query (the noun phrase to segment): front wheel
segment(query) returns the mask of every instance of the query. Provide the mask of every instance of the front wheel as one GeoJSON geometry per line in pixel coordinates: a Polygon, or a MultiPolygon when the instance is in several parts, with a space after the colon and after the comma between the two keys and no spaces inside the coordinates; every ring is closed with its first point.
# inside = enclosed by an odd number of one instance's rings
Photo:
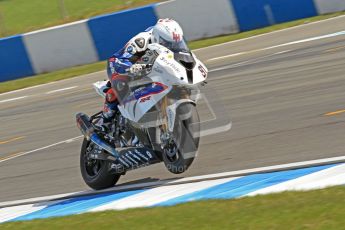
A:
{"type": "Polygon", "coordinates": [[[86,184],[93,189],[98,190],[109,188],[114,186],[119,179],[121,175],[115,174],[109,172],[110,165],[111,163],[107,161],[91,159],[88,156],[91,150],[92,151],[94,147],[93,143],[84,139],[81,150],[80,159],[80,168],[82,176],[86,184]]]}
{"type": "Polygon", "coordinates": [[[174,136],[173,141],[166,146],[163,151],[163,160],[167,169],[171,172],[175,174],[179,174],[185,172],[189,168],[193,161],[196,155],[199,145],[200,122],[198,113],[194,105],[190,104],[182,104],[176,111],[176,116],[173,135],[174,136]]]}

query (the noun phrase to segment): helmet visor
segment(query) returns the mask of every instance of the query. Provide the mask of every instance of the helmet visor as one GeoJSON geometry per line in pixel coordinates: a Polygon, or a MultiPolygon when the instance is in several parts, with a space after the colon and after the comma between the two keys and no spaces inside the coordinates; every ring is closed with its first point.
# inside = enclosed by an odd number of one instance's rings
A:
{"type": "Polygon", "coordinates": [[[168,41],[161,37],[159,37],[159,44],[169,49],[174,52],[188,52],[190,51],[186,41],[184,37],[181,40],[177,41],[168,41]]]}

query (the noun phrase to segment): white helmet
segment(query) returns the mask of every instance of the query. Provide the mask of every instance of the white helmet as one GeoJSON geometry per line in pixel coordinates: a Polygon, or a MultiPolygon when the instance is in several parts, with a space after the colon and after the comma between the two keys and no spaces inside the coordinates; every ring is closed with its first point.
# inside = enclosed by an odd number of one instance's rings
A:
{"type": "Polygon", "coordinates": [[[175,21],[171,19],[167,18],[165,19],[159,19],[156,25],[153,27],[152,32],[152,42],[154,43],[158,43],[175,52],[184,51],[188,51],[189,49],[183,35],[183,31],[179,24],[175,21]]]}

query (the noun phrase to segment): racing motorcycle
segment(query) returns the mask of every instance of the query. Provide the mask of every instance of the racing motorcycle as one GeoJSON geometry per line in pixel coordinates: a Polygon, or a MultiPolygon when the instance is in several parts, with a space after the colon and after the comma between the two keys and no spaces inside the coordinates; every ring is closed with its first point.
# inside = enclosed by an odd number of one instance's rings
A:
{"type": "MultiPolygon", "coordinates": [[[[111,81],[111,85],[116,93],[119,102],[118,111],[111,123],[108,127],[101,126],[102,111],[95,114],[90,117],[83,113],[77,113],[76,118],[77,125],[84,136],[80,157],[80,168],[83,179],[88,186],[96,190],[108,188],[114,186],[121,176],[128,171],[162,162],[171,173],[177,174],[185,172],[192,163],[198,151],[200,135],[200,125],[198,112],[196,106],[200,92],[199,88],[206,83],[208,71],[204,64],[188,49],[186,43],[182,46],[167,48],[158,44],[150,44],[145,54],[137,63],[142,63],[146,67],[138,76],[132,76],[128,73],[111,81]]],[[[98,94],[105,97],[104,91],[108,86],[106,81],[94,83],[94,87],[98,94]]]]}

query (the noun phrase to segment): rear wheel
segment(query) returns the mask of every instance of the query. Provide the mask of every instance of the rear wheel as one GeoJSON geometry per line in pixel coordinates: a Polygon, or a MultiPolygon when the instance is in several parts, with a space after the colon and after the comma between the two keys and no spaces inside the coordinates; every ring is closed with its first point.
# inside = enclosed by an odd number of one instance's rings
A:
{"type": "Polygon", "coordinates": [[[82,176],[86,184],[93,189],[98,190],[107,188],[112,187],[116,184],[119,179],[121,175],[115,174],[109,172],[111,162],[101,160],[97,160],[89,158],[89,153],[93,150],[94,144],[91,142],[84,139],[81,150],[80,159],[80,168],[82,176]]]}
{"type": "Polygon", "coordinates": [[[200,130],[199,117],[198,113],[194,105],[190,104],[183,104],[177,109],[174,130],[174,136],[173,141],[169,143],[163,151],[163,160],[167,169],[171,172],[175,174],[179,174],[185,172],[189,168],[193,161],[196,155],[199,145],[199,134],[200,130]]]}

